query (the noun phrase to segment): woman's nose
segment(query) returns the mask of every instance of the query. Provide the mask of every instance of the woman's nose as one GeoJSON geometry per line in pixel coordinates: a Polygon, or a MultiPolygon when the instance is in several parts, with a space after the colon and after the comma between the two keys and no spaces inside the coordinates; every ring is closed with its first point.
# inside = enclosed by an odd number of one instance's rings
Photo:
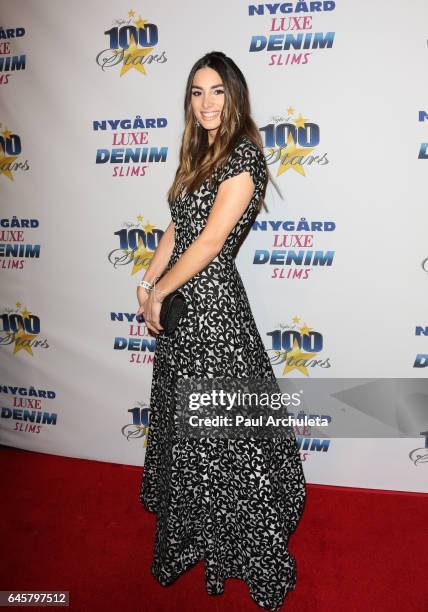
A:
{"type": "Polygon", "coordinates": [[[202,101],[202,107],[205,108],[209,108],[211,104],[210,98],[209,94],[203,94],[202,101]]]}

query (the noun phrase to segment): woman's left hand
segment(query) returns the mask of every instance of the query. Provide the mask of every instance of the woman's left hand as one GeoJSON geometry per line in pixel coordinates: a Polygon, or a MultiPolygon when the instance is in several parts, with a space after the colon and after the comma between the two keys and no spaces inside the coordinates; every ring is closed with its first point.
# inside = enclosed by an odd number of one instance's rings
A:
{"type": "Polygon", "coordinates": [[[151,290],[149,297],[145,304],[144,311],[144,316],[145,322],[148,328],[156,334],[157,334],[164,329],[160,323],[160,311],[163,304],[157,300],[155,296],[155,291],[151,290]]]}

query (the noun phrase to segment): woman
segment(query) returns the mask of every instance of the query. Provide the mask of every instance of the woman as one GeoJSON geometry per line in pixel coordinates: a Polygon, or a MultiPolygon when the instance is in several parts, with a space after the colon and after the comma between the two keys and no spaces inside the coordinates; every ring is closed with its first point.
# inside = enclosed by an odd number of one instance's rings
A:
{"type": "Polygon", "coordinates": [[[196,62],[188,78],[185,96],[185,126],[180,153],[180,163],[168,195],[172,219],[160,242],[144,277],[148,288],[138,287],[139,314],[143,314],[147,326],[157,337],[150,402],[151,417],[140,498],[147,510],[157,513],[157,526],[152,573],[163,586],[169,584],[201,558],[205,560],[206,589],[209,594],[223,593],[225,579],[232,576],[246,581],[253,599],[262,608],[278,610],[287,592],[295,587],[296,573],[295,562],[287,550],[288,537],[299,521],[305,499],[305,481],[294,435],[291,440],[203,438],[177,438],[174,434],[174,408],[176,404],[176,384],[179,379],[223,377],[274,379],[273,369],[255,323],[248,299],[234,260],[236,249],[261,207],[269,175],[258,130],[250,115],[249,95],[245,78],[233,61],[221,52],[210,52],[196,62]],[[187,311],[172,334],[164,333],[159,319],[162,299],[178,288],[186,299],[187,311]]]}

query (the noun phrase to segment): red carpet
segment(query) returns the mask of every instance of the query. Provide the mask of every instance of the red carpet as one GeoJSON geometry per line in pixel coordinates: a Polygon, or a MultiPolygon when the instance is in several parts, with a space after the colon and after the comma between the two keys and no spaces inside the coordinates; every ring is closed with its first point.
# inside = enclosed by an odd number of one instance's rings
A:
{"type": "MultiPolygon", "coordinates": [[[[140,468],[47,455],[3,447],[0,451],[2,512],[1,529],[0,590],[70,590],[70,607],[73,611],[168,612],[254,612],[261,609],[253,603],[243,582],[233,578],[227,579],[224,595],[210,596],[205,592],[203,562],[199,562],[170,586],[164,587],[157,583],[150,570],[156,516],[145,511],[139,502],[140,468]]],[[[298,578],[296,590],[287,595],[282,611],[355,612],[421,612],[428,611],[427,547],[428,495],[409,494],[308,485],[308,494],[304,515],[290,542],[290,550],[297,560],[298,578]]]]}

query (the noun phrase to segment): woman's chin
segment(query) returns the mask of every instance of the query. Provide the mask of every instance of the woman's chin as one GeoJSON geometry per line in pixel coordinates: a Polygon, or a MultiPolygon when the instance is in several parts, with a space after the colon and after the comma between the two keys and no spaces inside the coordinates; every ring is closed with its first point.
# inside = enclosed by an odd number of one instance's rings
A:
{"type": "Polygon", "coordinates": [[[215,124],[211,122],[205,122],[201,125],[205,128],[203,129],[209,130],[218,129],[220,125],[220,123],[217,123],[215,124]]]}

